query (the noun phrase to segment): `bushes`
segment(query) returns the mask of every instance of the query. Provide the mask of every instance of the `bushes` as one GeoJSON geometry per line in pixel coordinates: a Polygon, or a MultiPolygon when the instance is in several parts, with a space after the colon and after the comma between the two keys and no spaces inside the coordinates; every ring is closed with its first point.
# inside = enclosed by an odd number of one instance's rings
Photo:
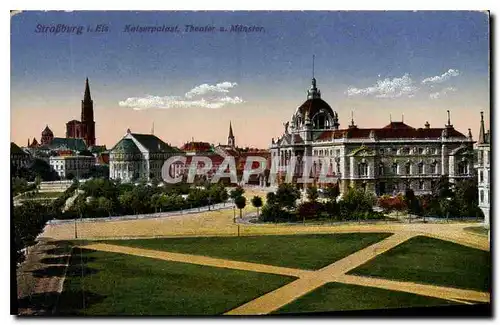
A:
{"type": "Polygon", "coordinates": [[[378,200],[378,204],[385,212],[398,211],[402,211],[406,210],[406,203],[403,196],[400,194],[394,197],[388,195],[384,195],[379,198],[378,200]]]}
{"type": "Polygon", "coordinates": [[[339,203],[339,209],[340,215],[342,220],[357,220],[358,218],[353,216],[355,215],[358,216],[358,212],[372,212],[372,209],[376,201],[376,197],[371,194],[354,188],[350,188],[343,196],[339,203]]]}
{"type": "Polygon", "coordinates": [[[263,207],[260,215],[259,220],[263,222],[292,222],[297,221],[296,214],[286,210],[282,209],[279,205],[275,204],[268,204],[266,203],[263,207]]]}
{"type": "Polygon", "coordinates": [[[324,210],[324,206],[322,203],[314,201],[309,201],[311,202],[304,202],[300,204],[297,208],[297,213],[300,218],[304,221],[307,219],[311,219],[318,218],[320,215],[324,210]]]}

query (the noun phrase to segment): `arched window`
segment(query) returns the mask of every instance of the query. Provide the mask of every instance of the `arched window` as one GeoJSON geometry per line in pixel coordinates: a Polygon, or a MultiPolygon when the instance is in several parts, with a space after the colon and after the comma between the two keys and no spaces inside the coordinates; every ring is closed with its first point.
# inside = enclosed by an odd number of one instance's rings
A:
{"type": "Polygon", "coordinates": [[[379,164],[379,168],[378,172],[380,176],[383,176],[385,173],[385,167],[383,163],[381,163],[379,164]]]}
{"type": "Polygon", "coordinates": [[[424,174],[424,166],[423,162],[420,162],[418,165],[418,174],[424,174]]]}
{"type": "Polygon", "coordinates": [[[467,161],[460,161],[458,164],[458,174],[461,175],[468,175],[468,166],[467,161]]]}
{"type": "Polygon", "coordinates": [[[406,175],[410,175],[411,173],[411,165],[409,162],[405,164],[405,173],[406,175]]]}
{"type": "Polygon", "coordinates": [[[399,174],[398,173],[398,165],[395,161],[392,165],[392,173],[395,175],[399,174]]]}
{"type": "Polygon", "coordinates": [[[367,163],[363,162],[360,162],[358,166],[358,173],[360,177],[367,177],[368,175],[368,167],[367,163]]]}
{"type": "Polygon", "coordinates": [[[330,122],[327,115],[323,112],[320,112],[313,117],[313,127],[316,129],[325,129],[330,128],[330,122]]]}

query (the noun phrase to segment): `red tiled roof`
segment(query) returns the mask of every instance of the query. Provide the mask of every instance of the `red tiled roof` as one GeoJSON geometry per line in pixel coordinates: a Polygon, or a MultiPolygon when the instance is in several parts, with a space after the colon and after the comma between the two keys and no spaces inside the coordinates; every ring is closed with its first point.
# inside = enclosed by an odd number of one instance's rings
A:
{"type": "Polygon", "coordinates": [[[207,142],[189,142],[185,144],[181,147],[182,152],[183,151],[188,151],[203,152],[210,151],[211,149],[211,145],[207,142]]]}
{"type": "MultiPolygon", "coordinates": [[[[318,140],[328,140],[332,138],[337,139],[342,138],[345,133],[347,138],[369,138],[372,130],[376,138],[381,139],[436,139],[441,137],[442,133],[445,128],[420,128],[416,129],[401,122],[392,122],[392,123],[382,128],[371,128],[367,129],[361,128],[354,128],[338,130],[332,130],[324,131],[318,138],[318,140]]],[[[455,137],[466,138],[466,136],[457,130],[450,128],[448,131],[448,136],[455,137]]]]}

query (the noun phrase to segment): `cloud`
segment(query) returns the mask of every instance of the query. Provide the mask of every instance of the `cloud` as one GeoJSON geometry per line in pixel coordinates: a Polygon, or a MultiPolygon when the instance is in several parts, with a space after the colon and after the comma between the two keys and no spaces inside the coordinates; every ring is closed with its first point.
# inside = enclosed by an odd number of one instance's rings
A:
{"type": "Polygon", "coordinates": [[[347,96],[368,96],[372,95],[378,98],[395,98],[404,96],[413,97],[418,88],[415,86],[413,81],[408,73],[407,73],[401,77],[397,77],[392,79],[388,78],[382,80],[378,80],[375,85],[365,88],[361,88],[349,87],[347,91],[347,96]]]}
{"type": "Polygon", "coordinates": [[[451,92],[456,92],[457,90],[456,88],[452,87],[448,87],[446,88],[445,88],[439,92],[432,93],[428,96],[432,99],[437,99],[446,95],[451,92]]]}
{"type": "Polygon", "coordinates": [[[244,103],[243,99],[237,96],[233,97],[227,96],[221,97],[217,95],[220,93],[228,93],[230,89],[236,87],[237,83],[225,81],[215,85],[203,84],[195,87],[189,91],[183,96],[156,96],[148,95],[144,97],[131,97],[119,102],[119,106],[131,108],[135,110],[156,109],[184,108],[195,107],[199,107],[215,109],[231,104],[239,104],[244,103]],[[200,99],[199,97],[203,95],[207,95],[200,99]]]}
{"type": "Polygon", "coordinates": [[[210,93],[225,93],[229,92],[229,88],[230,89],[237,86],[237,83],[233,82],[235,83],[224,81],[226,82],[219,83],[215,85],[204,84],[197,86],[185,94],[186,99],[187,98],[191,98],[200,95],[202,95],[210,93]]]}
{"type": "Polygon", "coordinates": [[[428,84],[441,83],[446,81],[453,77],[459,76],[460,75],[460,71],[455,69],[449,69],[448,71],[440,75],[426,78],[421,81],[422,84],[428,84]]]}

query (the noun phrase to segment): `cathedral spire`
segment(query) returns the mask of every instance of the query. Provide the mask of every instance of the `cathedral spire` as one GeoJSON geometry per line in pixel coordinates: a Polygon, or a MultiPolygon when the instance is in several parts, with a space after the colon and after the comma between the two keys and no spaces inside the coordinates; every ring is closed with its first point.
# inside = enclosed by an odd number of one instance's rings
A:
{"type": "Polygon", "coordinates": [[[84,99],[85,102],[89,102],[91,99],[90,91],[89,82],[88,78],[86,78],[85,86],[84,99]]]}

